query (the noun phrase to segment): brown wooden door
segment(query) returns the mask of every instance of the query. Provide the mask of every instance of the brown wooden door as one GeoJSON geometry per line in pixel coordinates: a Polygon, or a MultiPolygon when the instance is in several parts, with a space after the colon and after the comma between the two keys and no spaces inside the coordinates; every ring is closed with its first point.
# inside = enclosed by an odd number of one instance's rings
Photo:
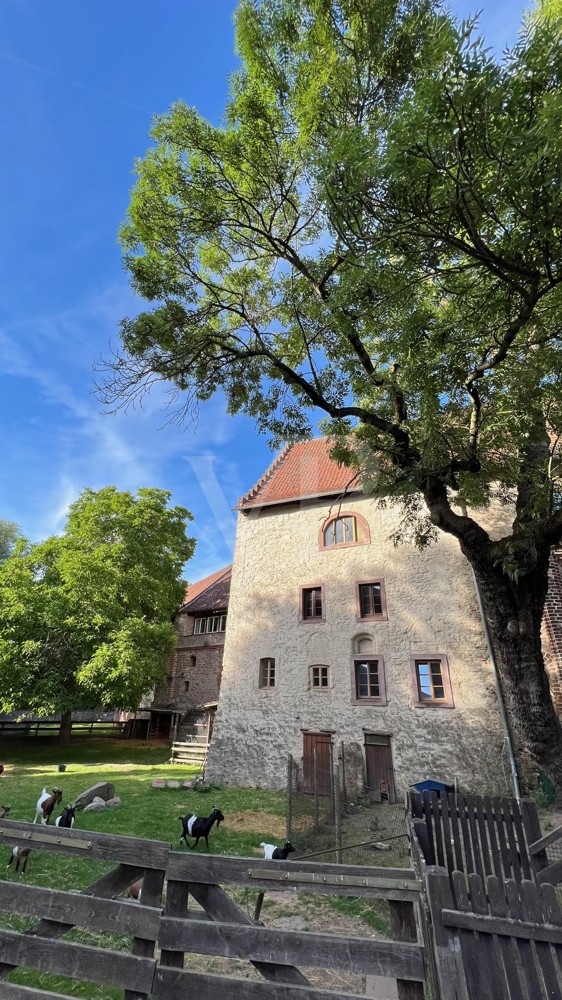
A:
{"type": "Polygon", "coordinates": [[[317,794],[322,795],[331,795],[332,743],[332,737],[330,733],[303,733],[303,776],[304,792],[314,794],[314,758],[316,750],[316,764],[317,794]]]}
{"type": "Polygon", "coordinates": [[[365,752],[367,783],[368,792],[381,793],[382,798],[392,802],[396,802],[396,796],[392,758],[391,737],[377,734],[365,734],[365,752]]]}

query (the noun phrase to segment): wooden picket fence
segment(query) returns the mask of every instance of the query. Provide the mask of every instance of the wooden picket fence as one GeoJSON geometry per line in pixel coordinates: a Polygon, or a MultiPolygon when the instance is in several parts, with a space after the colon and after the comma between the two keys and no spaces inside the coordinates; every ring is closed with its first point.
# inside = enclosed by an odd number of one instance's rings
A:
{"type": "Polygon", "coordinates": [[[539,841],[541,830],[536,804],[531,800],[502,797],[481,797],[449,793],[438,795],[434,792],[410,793],[409,799],[412,833],[412,847],[425,865],[436,865],[451,871],[463,871],[467,874],[477,873],[481,878],[492,875],[517,881],[533,879],[535,871],[546,864],[544,847],[539,841]],[[538,843],[537,849],[531,854],[529,844],[538,843]]]}
{"type": "Polygon", "coordinates": [[[555,888],[548,884],[539,885],[531,881],[504,880],[494,876],[482,878],[475,874],[468,876],[461,872],[427,871],[427,885],[435,942],[435,951],[441,1000],[559,1000],[562,996],[562,913],[555,888]]]}
{"type": "MultiPolygon", "coordinates": [[[[412,870],[371,868],[300,862],[279,862],[174,851],[165,843],[1,820],[0,843],[112,862],[112,869],[82,892],[69,892],[12,881],[0,882],[0,912],[34,918],[29,930],[0,929],[0,1000],[69,1000],[68,994],[52,992],[48,985],[30,988],[7,980],[13,970],[28,969],[121,989],[126,1000],[140,1000],[149,996],[162,1000],[197,996],[198,1000],[258,1000],[335,1000],[339,994],[312,986],[300,966],[390,977],[397,980],[399,997],[410,1000],[422,1000],[427,974],[424,946],[418,942],[416,911],[421,887],[412,870]],[[291,888],[303,892],[388,900],[395,941],[264,928],[240,908],[225,889],[235,886],[262,892],[291,888]],[[195,971],[185,966],[186,955],[196,954],[249,961],[263,980],[195,971]],[[129,953],[110,946],[83,945],[66,937],[75,927],[127,936],[131,941],[129,953]],[[140,877],[144,877],[141,905],[114,898],[140,877]],[[162,910],[164,880],[168,887],[162,910]]],[[[56,882],[57,859],[53,858],[53,875],[56,882]]]]}

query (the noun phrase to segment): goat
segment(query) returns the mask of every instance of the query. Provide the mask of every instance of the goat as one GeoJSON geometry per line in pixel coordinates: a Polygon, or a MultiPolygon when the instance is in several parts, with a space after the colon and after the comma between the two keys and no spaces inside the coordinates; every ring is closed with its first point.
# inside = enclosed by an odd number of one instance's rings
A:
{"type": "Polygon", "coordinates": [[[3,805],[1,806],[0,807],[0,819],[6,817],[9,813],[11,809],[11,805],[3,805]]]}
{"type": "Polygon", "coordinates": [[[207,817],[198,817],[194,814],[188,814],[184,817],[179,817],[182,824],[182,833],[180,837],[180,848],[182,840],[187,844],[187,836],[194,837],[196,842],[190,848],[195,848],[201,838],[204,838],[208,850],[208,836],[214,823],[218,826],[225,818],[220,809],[214,807],[212,813],[207,817]]]}
{"type": "Polygon", "coordinates": [[[12,851],[7,867],[11,866],[12,862],[16,859],[15,871],[17,872],[21,861],[23,862],[21,872],[23,875],[25,872],[29,855],[32,849],[15,846],[12,851]]]}
{"type": "Polygon", "coordinates": [[[50,795],[45,786],[38,800],[36,806],[36,814],[33,823],[36,823],[40,816],[42,825],[48,824],[50,817],[55,806],[61,802],[62,798],[62,788],[54,787],[50,795]]]}
{"type": "Polygon", "coordinates": [[[295,852],[295,847],[287,840],[282,848],[280,848],[273,844],[267,844],[263,842],[259,845],[264,849],[264,859],[286,860],[289,854],[295,852]]]}
{"type": "Polygon", "coordinates": [[[134,882],[129,888],[127,892],[128,897],[138,901],[140,904],[141,900],[143,881],[144,881],[143,876],[134,882]]]}
{"type": "Polygon", "coordinates": [[[66,806],[60,815],[55,819],[55,825],[60,828],[72,828],[75,821],[75,816],[76,806],[66,806]]]}

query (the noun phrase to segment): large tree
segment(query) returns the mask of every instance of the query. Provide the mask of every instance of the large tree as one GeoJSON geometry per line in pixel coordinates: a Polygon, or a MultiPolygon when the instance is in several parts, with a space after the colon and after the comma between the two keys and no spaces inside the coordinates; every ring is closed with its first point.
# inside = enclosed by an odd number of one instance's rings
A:
{"type": "Polygon", "coordinates": [[[64,533],[31,547],[20,541],[14,554],[0,566],[0,708],[11,713],[28,707],[40,715],[61,712],[60,743],[69,742],[73,710],[103,706],[137,710],[143,695],[162,679],[176,640],[171,616],[181,602],[185,587],[182,577],[183,564],[193,555],[195,541],[186,535],[186,526],[192,515],[184,507],[169,507],[170,493],[156,489],[140,489],[136,496],[110,487],[99,491],[85,490],[70,509],[64,533]]]}
{"type": "Polygon", "coordinates": [[[17,524],[0,518],[0,563],[4,561],[14,550],[17,540],[20,535],[20,531],[17,524]]]}
{"type": "Polygon", "coordinates": [[[134,287],[154,308],[122,323],[123,354],[115,358],[105,385],[105,400],[118,404],[135,398],[157,379],[172,381],[187,409],[221,389],[232,413],[246,412],[279,440],[308,436],[315,412],[323,412],[339,458],[363,468],[374,495],[404,504],[404,534],[425,545],[441,530],[454,536],[475,571],[492,640],[519,764],[546,771],[562,793],[562,730],[554,711],[542,657],[540,635],[550,550],[562,538],[562,515],[557,484],[561,404],[562,60],[560,1],[554,0],[527,19],[514,49],[497,58],[476,35],[475,23],[460,24],[426,0],[243,0],[236,19],[241,68],[234,76],[224,124],[217,128],[180,102],[154,124],[153,146],[141,162],[121,240],[134,287]],[[479,513],[495,499],[513,510],[513,526],[502,538],[493,538],[479,513]]]}

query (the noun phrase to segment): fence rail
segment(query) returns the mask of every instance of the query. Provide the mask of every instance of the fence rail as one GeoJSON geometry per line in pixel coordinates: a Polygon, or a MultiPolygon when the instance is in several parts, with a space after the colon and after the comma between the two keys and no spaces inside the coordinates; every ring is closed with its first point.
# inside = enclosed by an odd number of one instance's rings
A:
{"type": "MultiPolygon", "coordinates": [[[[34,720],[23,720],[19,722],[11,720],[0,720],[0,738],[24,738],[42,736],[57,736],[60,729],[60,721],[34,720]]],[[[89,722],[74,721],[71,732],[71,737],[85,736],[108,737],[122,736],[126,733],[127,722],[97,720],[89,722]]]]}
{"type": "Polygon", "coordinates": [[[168,844],[78,830],[63,830],[7,820],[0,821],[0,843],[112,862],[115,867],[82,892],[68,892],[9,881],[0,884],[0,911],[34,920],[27,932],[0,929],[0,998],[16,1000],[68,1000],[67,994],[5,981],[16,968],[74,978],[123,990],[125,1000],[152,997],[167,1000],[193,995],[203,997],[256,998],[263,1000],[333,1000],[336,994],[313,985],[299,967],[337,970],[396,978],[400,997],[422,1000],[426,971],[425,947],[417,940],[415,913],[422,885],[412,870],[294,862],[289,863],[173,851],[168,844]],[[267,928],[247,914],[228,893],[240,887],[258,892],[291,889],[301,892],[388,900],[395,928],[394,941],[267,928]],[[183,967],[188,955],[212,956],[230,964],[233,959],[250,963],[265,982],[251,981],[244,975],[210,973],[183,967]],[[87,945],[65,938],[74,927],[126,936],[131,940],[129,953],[116,948],[87,945]],[[143,876],[142,905],[115,898],[139,878],[143,876]],[[162,910],[164,880],[168,880],[165,906],[162,910]]]}

